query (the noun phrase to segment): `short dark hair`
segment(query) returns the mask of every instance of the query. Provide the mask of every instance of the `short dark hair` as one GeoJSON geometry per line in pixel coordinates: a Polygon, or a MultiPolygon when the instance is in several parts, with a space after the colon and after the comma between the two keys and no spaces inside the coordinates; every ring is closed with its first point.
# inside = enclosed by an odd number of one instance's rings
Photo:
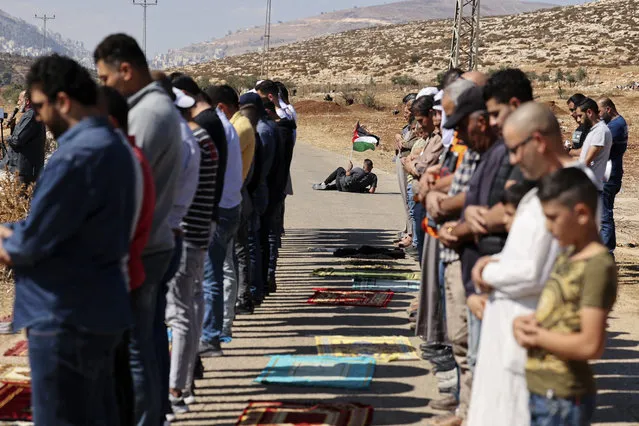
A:
{"type": "Polygon", "coordinates": [[[206,93],[209,97],[213,105],[220,103],[228,105],[239,108],[239,95],[235,89],[228,85],[214,85],[207,88],[206,93]]]}
{"type": "Polygon", "coordinates": [[[405,104],[406,104],[411,101],[414,101],[417,97],[417,93],[409,93],[402,99],[402,103],[405,104]]]}
{"type": "Polygon", "coordinates": [[[289,98],[289,94],[288,90],[285,85],[281,82],[279,81],[275,81],[276,86],[278,87],[281,98],[287,105],[290,104],[289,98]]]}
{"type": "Polygon", "coordinates": [[[434,97],[430,95],[426,95],[416,99],[411,107],[411,111],[413,115],[420,115],[424,116],[428,115],[434,106],[434,97]]]}
{"type": "Polygon", "coordinates": [[[573,95],[567,100],[567,104],[572,103],[573,103],[575,107],[578,107],[583,101],[587,99],[586,96],[580,93],[577,93],[573,95]]]}
{"type": "Polygon", "coordinates": [[[178,74],[175,78],[171,78],[171,82],[173,86],[183,91],[192,96],[196,96],[204,93],[195,81],[189,76],[185,74],[178,74]]]}
{"type": "Polygon", "coordinates": [[[518,182],[505,189],[501,200],[503,204],[509,204],[517,207],[525,195],[532,189],[536,186],[536,183],[532,181],[521,181],[523,182],[518,182]]]}
{"type": "Polygon", "coordinates": [[[524,72],[519,69],[514,68],[510,68],[493,73],[488,80],[484,88],[484,100],[494,99],[500,104],[508,104],[512,98],[516,98],[522,103],[528,102],[533,100],[533,93],[532,84],[524,72]]]}
{"type": "Polygon", "coordinates": [[[446,88],[455,81],[461,77],[464,73],[464,71],[459,68],[451,68],[443,74],[441,81],[441,85],[440,89],[442,89],[442,90],[446,88]]]}
{"type": "Polygon", "coordinates": [[[96,83],[86,69],[74,60],[70,58],[56,54],[42,57],[36,60],[31,67],[26,78],[27,94],[31,91],[34,85],[38,85],[42,91],[50,101],[54,101],[58,94],[62,92],[66,93],[70,98],[86,106],[95,106],[97,103],[98,92],[96,83]]]}
{"type": "Polygon", "coordinates": [[[591,110],[596,114],[600,113],[599,112],[599,108],[597,102],[590,98],[586,98],[584,101],[577,106],[583,112],[587,112],[585,111],[591,110]]]}
{"type": "Polygon", "coordinates": [[[100,60],[111,65],[118,65],[124,62],[128,62],[134,67],[139,69],[148,70],[148,65],[146,57],[144,53],[134,38],[126,34],[120,33],[113,34],[105,38],[96,48],[94,52],[94,60],[96,64],[100,60]]]}
{"type": "Polygon", "coordinates": [[[264,80],[257,85],[255,89],[258,91],[273,95],[274,97],[278,97],[279,95],[279,89],[277,85],[274,81],[270,80],[264,80]]]}
{"type": "Polygon", "coordinates": [[[539,181],[538,188],[538,197],[542,203],[556,201],[565,207],[572,208],[579,203],[584,203],[595,215],[597,210],[598,204],[600,198],[596,186],[586,174],[581,169],[574,167],[567,167],[556,171],[544,177],[539,181]]]}
{"type": "Polygon", "coordinates": [[[372,160],[368,159],[366,159],[364,160],[364,164],[368,169],[372,170],[373,168],[373,164],[372,160]]]}
{"type": "Polygon", "coordinates": [[[129,109],[127,101],[116,89],[106,86],[99,86],[99,92],[100,100],[106,108],[108,115],[113,117],[119,126],[125,134],[128,134],[128,113],[129,109]]]}

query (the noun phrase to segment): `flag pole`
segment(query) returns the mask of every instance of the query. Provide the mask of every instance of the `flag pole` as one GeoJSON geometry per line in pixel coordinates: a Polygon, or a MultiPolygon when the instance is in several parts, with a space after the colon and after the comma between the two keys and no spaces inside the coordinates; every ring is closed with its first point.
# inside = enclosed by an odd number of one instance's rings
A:
{"type": "Polygon", "coordinates": [[[349,156],[349,161],[352,162],[353,155],[354,149],[353,151],[353,146],[351,146],[350,157],[349,156]]]}

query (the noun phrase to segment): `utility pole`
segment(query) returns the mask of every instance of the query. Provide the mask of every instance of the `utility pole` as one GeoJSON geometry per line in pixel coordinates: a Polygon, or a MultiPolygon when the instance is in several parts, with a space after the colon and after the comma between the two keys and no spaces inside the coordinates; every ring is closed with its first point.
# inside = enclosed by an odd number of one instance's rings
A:
{"type": "Polygon", "coordinates": [[[157,0],[132,0],[133,5],[138,5],[143,7],[143,46],[145,57],[147,54],[147,40],[146,42],[147,36],[147,7],[158,5],[157,0]]]}
{"type": "Polygon", "coordinates": [[[43,45],[42,47],[43,51],[46,51],[46,43],[47,25],[47,21],[50,20],[54,20],[55,18],[55,14],[51,16],[47,16],[45,13],[43,16],[39,16],[35,13],[35,18],[43,21],[43,45]]]}
{"type": "Polygon", "coordinates": [[[480,0],[456,0],[456,5],[455,18],[453,24],[453,33],[450,56],[449,68],[461,67],[468,71],[475,70],[478,64],[479,56],[480,14],[480,0]]]}
{"type": "Polygon", "coordinates": [[[267,79],[269,75],[268,56],[270,48],[271,28],[271,0],[267,0],[266,12],[265,27],[262,62],[261,73],[262,79],[267,79]]]}

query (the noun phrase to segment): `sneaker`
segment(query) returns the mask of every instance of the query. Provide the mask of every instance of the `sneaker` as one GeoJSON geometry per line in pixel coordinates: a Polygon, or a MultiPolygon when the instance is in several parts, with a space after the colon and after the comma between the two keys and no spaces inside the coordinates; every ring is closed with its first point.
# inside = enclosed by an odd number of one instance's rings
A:
{"type": "Polygon", "coordinates": [[[456,398],[452,395],[448,394],[439,399],[435,400],[431,400],[429,404],[428,403],[429,408],[436,410],[443,411],[448,411],[452,412],[457,408],[458,402],[456,398]]]}
{"type": "Polygon", "coordinates": [[[324,182],[317,184],[313,184],[312,187],[315,190],[325,190],[327,186],[324,182]]]}
{"type": "Polygon", "coordinates": [[[171,422],[172,422],[176,420],[176,418],[175,414],[171,413],[172,414],[166,414],[165,416],[165,420],[163,424],[163,426],[170,426],[171,422]]]}
{"type": "Polygon", "coordinates": [[[254,306],[252,302],[247,301],[247,302],[240,303],[236,304],[236,310],[235,308],[236,315],[249,315],[254,313],[254,306]]]}
{"type": "Polygon", "coordinates": [[[169,399],[171,406],[172,411],[175,415],[182,414],[186,413],[190,411],[188,406],[185,401],[184,396],[180,397],[176,397],[170,394],[169,395],[169,399]]]}
{"type": "Polygon", "coordinates": [[[458,377],[457,368],[452,370],[435,372],[435,376],[437,380],[438,384],[438,389],[440,393],[456,393],[458,386],[458,377]]]}
{"type": "Polygon", "coordinates": [[[190,405],[196,404],[197,402],[196,396],[195,395],[193,391],[185,391],[182,396],[185,403],[185,404],[190,405]]]}
{"type": "Polygon", "coordinates": [[[219,341],[212,343],[202,342],[201,340],[198,350],[198,354],[202,357],[221,357],[224,355],[219,341]]]}

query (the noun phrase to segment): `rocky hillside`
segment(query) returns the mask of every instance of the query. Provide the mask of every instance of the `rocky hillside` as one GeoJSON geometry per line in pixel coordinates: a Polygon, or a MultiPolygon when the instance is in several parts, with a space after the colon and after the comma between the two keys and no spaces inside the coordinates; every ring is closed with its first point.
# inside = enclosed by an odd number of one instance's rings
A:
{"type": "MultiPolygon", "coordinates": [[[[455,2],[451,0],[408,0],[376,6],[357,8],[326,13],[317,16],[284,23],[273,23],[272,27],[271,46],[280,46],[320,36],[376,26],[406,23],[414,20],[419,17],[423,19],[436,19],[453,18],[455,9],[455,2]]],[[[156,68],[165,68],[199,63],[214,59],[237,55],[262,49],[264,29],[261,25],[251,28],[241,30],[222,38],[196,44],[157,56],[152,63],[156,68]]],[[[481,4],[483,16],[512,14],[552,7],[551,2],[524,2],[520,0],[483,0],[481,4]]]]}
{"type": "MultiPolygon", "coordinates": [[[[34,23],[29,23],[21,19],[11,16],[0,9],[0,53],[6,53],[14,55],[27,56],[37,56],[43,54],[42,45],[43,36],[41,28],[36,26],[37,22],[34,18],[34,23]]],[[[47,32],[47,51],[57,52],[77,59],[90,64],[90,55],[82,43],[64,38],[59,34],[48,29],[47,32]]]]}
{"type": "MultiPolygon", "coordinates": [[[[483,69],[514,65],[543,72],[554,72],[557,68],[586,67],[617,67],[625,65],[639,65],[639,17],[636,0],[601,0],[577,6],[560,7],[508,16],[482,18],[482,37],[481,60],[483,69]]],[[[313,39],[280,47],[270,53],[271,76],[301,84],[327,84],[348,83],[359,84],[373,82],[390,83],[394,77],[404,76],[430,82],[447,64],[451,35],[451,20],[431,20],[357,30],[313,39]]],[[[183,67],[187,72],[210,79],[221,79],[239,75],[260,75],[261,56],[257,53],[252,53],[199,65],[183,67]]]]}

